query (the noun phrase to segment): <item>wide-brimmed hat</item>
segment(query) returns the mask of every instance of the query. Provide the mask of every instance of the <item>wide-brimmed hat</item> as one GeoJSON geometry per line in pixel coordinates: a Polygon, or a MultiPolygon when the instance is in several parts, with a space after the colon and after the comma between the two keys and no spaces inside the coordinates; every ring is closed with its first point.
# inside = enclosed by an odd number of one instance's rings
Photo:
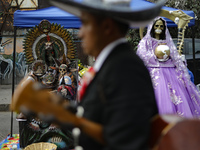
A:
{"type": "Polygon", "coordinates": [[[50,0],[51,4],[64,10],[79,17],[81,16],[81,11],[86,11],[91,13],[95,13],[105,15],[113,18],[114,19],[130,24],[130,26],[135,27],[139,27],[147,25],[150,21],[159,15],[162,7],[164,4],[166,0],[160,0],[156,3],[152,3],[146,2],[149,4],[145,6],[144,5],[140,5],[134,6],[139,0],[50,0]]]}

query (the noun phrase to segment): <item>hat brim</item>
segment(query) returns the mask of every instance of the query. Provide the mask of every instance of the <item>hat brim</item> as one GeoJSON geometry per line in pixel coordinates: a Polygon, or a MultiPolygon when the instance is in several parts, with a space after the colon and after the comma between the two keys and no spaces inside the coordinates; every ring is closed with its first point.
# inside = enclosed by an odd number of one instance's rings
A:
{"type": "Polygon", "coordinates": [[[93,13],[105,15],[117,20],[130,24],[131,27],[138,27],[145,26],[156,17],[160,14],[162,6],[165,4],[166,0],[160,0],[156,3],[153,3],[147,7],[143,8],[143,7],[135,9],[130,7],[130,9],[129,9],[122,7],[114,7],[116,6],[105,7],[105,5],[90,3],[80,2],[69,0],[50,0],[50,2],[51,4],[79,17],[81,16],[81,11],[85,11],[93,13]]]}

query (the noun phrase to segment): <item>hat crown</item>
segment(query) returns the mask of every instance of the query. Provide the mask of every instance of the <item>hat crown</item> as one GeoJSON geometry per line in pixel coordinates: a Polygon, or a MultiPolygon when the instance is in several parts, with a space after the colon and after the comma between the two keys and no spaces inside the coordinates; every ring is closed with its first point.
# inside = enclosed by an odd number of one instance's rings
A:
{"type": "Polygon", "coordinates": [[[130,3],[131,0],[101,0],[105,3],[130,3]]]}
{"type": "Polygon", "coordinates": [[[95,3],[102,3],[106,5],[112,5],[125,6],[129,6],[131,1],[132,0],[85,0],[83,1],[88,3],[88,2],[92,3],[90,2],[95,3]]]}

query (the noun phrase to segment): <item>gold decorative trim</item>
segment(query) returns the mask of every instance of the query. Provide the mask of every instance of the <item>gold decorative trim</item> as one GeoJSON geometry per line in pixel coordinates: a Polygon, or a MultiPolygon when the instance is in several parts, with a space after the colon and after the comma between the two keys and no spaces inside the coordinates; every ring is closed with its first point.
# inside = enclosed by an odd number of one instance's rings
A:
{"type": "Polygon", "coordinates": [[[29,30],[23,42],[23,47],[25,54],[26,62],[27,64],[31,64],[36,60],[41,58],[41,49],[43,48],[44,44],[46,41],[46,35],[48,34],[52,42],[53,41],[54,42],[59,50],[59,58],[63,56],[64,53],[71,61],[77,58],[77,51],[72,37],[70,33],[60,25],[52,23],[50,31],[47,33],[42,32],[40,29],[39,25],[38,25],[33,28],[29,30]]]}

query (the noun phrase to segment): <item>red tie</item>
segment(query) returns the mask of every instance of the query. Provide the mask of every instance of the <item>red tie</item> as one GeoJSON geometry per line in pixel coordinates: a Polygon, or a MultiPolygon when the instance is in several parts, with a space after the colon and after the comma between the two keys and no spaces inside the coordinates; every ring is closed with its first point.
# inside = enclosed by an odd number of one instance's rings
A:
{"type": "Polygon", "coordinates": [[[92,67],[91,66],[88,70],[83,76],[80,82],[80,86],[78,92],[78,101],[80,102],[82,99],[86,91],[86,89],[93,79],[96,73],[92,67]]]}

